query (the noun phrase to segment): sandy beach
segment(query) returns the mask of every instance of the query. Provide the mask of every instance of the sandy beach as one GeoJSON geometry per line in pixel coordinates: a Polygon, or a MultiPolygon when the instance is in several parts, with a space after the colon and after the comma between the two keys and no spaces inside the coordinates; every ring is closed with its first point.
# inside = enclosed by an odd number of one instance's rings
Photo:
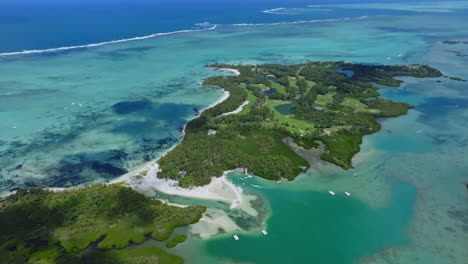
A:
{"type": "Polygon", "coordinates": [[[248,105],[250,103],[249,101],[245,101],[244,103],[239,106],[236,110],[226,113],[225,113],[220,116],[224,116],[233,114],[237,114],[241,112],[243,110],[244,106],[248,105]]]}
{"type": "MultiPolygon", "coordinates": [[[[157,175],[160,170],[158,161],[173,149],[176,145],[169,149],[160,157],[146,164],[140,168],[124,175],[109,182],[111,184],[123,182],[127,182],[133,188],[138,191],[146,193],[153,191],[158,191],[167,194],[202,199],[215,200],[229,203],[231,208],[244,207],[249,208],[248,201],[244,201],[242,194],[242,188],[236,186],[229,181],[226,176],[230,171],[225,172],[221,177],[213,177],[210,184],[200,187],[195,187],[186,189],[179,187],[178,182],[174,180],[157,178],[157,175]]],[[[211,108],[223,102],[230,96],[229,92],[224,91],[223,95],[214,103],[200,112],[200,114],[207,109],[211,108]]],[[[239,76],[239,70],[223,68],[221,70],[231,72],[239,76]]],[[[242,106],[232,112],[237,113],[241,111],[244,105],[248,104],[247,100],[242,106]]],[[[181,136],[185,135],[185,124],[181,136]]],[[[252,214],[256,214],[251,210],[247,209],[252,214]]]]}
{"type": "Polygon", "coordinates": [[[237,69],[225,68],[221,68],[217,70],[220,70],[218,71],[230,72],[235,74],[235,76],[239,76],[240,74],[240,73],[237,69]]]}

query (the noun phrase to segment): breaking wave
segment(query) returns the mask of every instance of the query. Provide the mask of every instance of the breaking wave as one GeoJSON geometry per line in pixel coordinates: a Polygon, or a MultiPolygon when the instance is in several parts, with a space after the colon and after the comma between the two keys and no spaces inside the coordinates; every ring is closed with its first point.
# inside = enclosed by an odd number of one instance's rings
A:
{"type": "Polygon", "coordinates": [[[286,15],[293,15],[296,13],[284,12],[277,12],[280,11],[287,9],[285,8],[284,8],[280,7],[282,8],[277,8],[260,11],[263,13],[271,14],[286,15]]]}
{"type": "MultiPolygon", "coordinates": [[[[91,44],[70,46],[64,47],[46,49],[38,50],[28,50],[13,52],[0,53],[0,56],[8,56],[30,54],[35,54],[56,52],[87,48],[92,48],[111,44],[115,44],[127,42],[147,39],[162,36],[185,33],[194,32],[213,30],[217,28],[217,25],[214,25],[208,28],[189,30],[184,30],[162,33],[156,33],[144,36],[109,41],[91,44]]],[[[200,24],[202,26],[208,24],[204,23],[200,24]]]]}
{"type": "Polygon", "coordinates": [[[232,24],[235,26],[261,26],[278,25],[297,24],[313,23],[324,22],[328,22],[341,21],[350,20],[365,19],[369,16],[360,16],[362,17],[346,18],[329,19],[317,20],[306,20],[287,22],[283,22],[263,23],[248,23],[232,24]]]}

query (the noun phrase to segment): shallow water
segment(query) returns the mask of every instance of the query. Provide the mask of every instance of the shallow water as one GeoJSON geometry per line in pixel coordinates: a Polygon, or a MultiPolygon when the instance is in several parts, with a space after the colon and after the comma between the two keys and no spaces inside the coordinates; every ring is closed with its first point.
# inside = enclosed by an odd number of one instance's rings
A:
{"type": "MultiPolygon", "coordinates": [[[[453,12],[437,12],[387,13],[378,16],[323,22],[234,26],[221,24],[216,30],[170,35],[139,41],[64,52],[0,57],[0,191],[5,192],[12,188],[30,186],[71,186],[114,178],[158,156],[181,139],[180,127],[196,115],[196,110],[208,106],[221,96],[221,91],[197,85],[204,77],[220,74],[202,66],[217,61],[229,63],[296,63],[308,60],[343,60],[351,62],[388,64],[427,63],[442,70],[446,75],[468,79],[467,66],[468,45],[448,45],[440,42],[447,39],[468,40],[465,10],[453,12]]],[[[254,219],[230,210],[226,205],[213,202],[202,202],[207,206],[222,209],[251,232],[241,233],[241,241],[235,242],[229,234],[204,241],[193,237],[173,251],[187,257],[187,263],[219,263],[246,262],[263,263],[315,261],[321,263],[387,263],[463,263],[468,257],[463,245],[467,243],[467,183],[468,103],[467,83],[443,78],[427,79],[403,78],[406,82],[400,89],[381,88],[383,97],[413,104],[416,108],[403,117],[382,120],[382,131],[365,137],[361,152],[354,159],[355,169],[346,171],[320,161],[308,173],[291,182],[279,184],[258,179],[249,180],[265,189],[250,187],[244,189],[265,198],[270,216],[263,222],[264,218],[254,219]],[[271,233],[267,236],[259,235],[261,225],[271,233]],[[341,195],[329,196],[327,190],[334,190],[341,195]],[[352,197],[344,197],[343,191],[351,191],[352,197]]],[[[198,203],[179,198],[175,202],[198,203]]],[[[341,6],[336,12],[347,12],[341,6]]]]}

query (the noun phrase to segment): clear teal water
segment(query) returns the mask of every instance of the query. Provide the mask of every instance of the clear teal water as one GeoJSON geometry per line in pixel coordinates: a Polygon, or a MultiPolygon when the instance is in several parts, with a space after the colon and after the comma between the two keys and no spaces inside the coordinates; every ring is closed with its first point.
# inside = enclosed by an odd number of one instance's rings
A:
{"type": "MultiPolygon", "coordinates": [[[[442,70],[447,75],[468,79],[467,66],[468,45],[447,45],[440,42],[447,39],[468,40],[465,11],[456,7],[454,12],[417,12],[389,14],[358,19],[293,24],[221,25],[215,30],[170,35],[151,39],[57,53],[0,57],[0,189],[3,193],[15,187],[36,186],[68,186],[111,179],[135,168],[162,153],[180,140],[180,127],[195,115],[195,110],[208,106],[221,96],[221,91],[197,85],[205,77],[221,73],[202,67],[207,63],[219,61],[230,63],[296,63],[308,60],[341,60],[363,63],[427,63],[442,70]]],[[[401,89],[382,88],[383,97],[412,103],[416,108],[403,117],[382,120],[383,129],[379,133],[365,137],[361,152],[354,160],[355,169],[347,172],[320,161],[309,173],[292,182],[279,184],[251,178],[252,183],[261,185],[264,189],[246,187],[246,192],[251,192],[268,201],[267,208],[270,214],[264,222],[232,211],[224,204],[205,202],[207,206],[221,208],[248,230],[241,233],[241,240],[234,244],[231,234],[204,240],[193,237],[172,251],[186,257],[188,263],[409,263],[465,263],[468,257],[464,246],[467,242],[467,183],[468,103],[467,83],[453,81],[446,78],[428,79],[404,78],[406,82],[401,89]],[[352,197],[327,195],[328,189],[338,192],[351,191],[352,197]],[[271,232],[268,236],[258,235],[261,227],[271,232]]],[[[409,8],[397,4],[396,9],[409,8]]]]}
{"type": "Polygon", "coordinates": [[[216,238],[207,242],[208,253],[221,258],[250,263],[303,263],[308,260],[319,263],[351,263],[358,258],[383,249],[386,244],[399,245],[405,245],[409,244],[409,239],[404,233],[404,229],[412,215],[412,206],[415,199],[415,189],[409,185],[395,184],[392,194],[395,198],[389,206],[375,209],[370,208],[360,201],[346,196],[342,193],[332,197],[327,193],[321,192],[299,191],[292,192],[286,189],[261,189],[260,193],[268,198],[271,205],[272,214],[265,224],[269,233],[266,237],[259,232],[251,234],[239,234],[241,240],[237,241],[231,238],[216,238]]]}

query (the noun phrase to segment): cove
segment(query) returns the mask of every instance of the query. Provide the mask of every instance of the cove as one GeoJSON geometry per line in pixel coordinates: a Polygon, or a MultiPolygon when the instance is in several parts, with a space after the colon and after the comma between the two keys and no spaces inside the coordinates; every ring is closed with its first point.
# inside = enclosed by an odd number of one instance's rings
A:
{"type": "Polygon", "coordinates": [[[272,213],[266,224],[269,235],[263,236],[259,231],[254,233],[239,233],[240,240],[236,241],[230,236],[214,238],[206,243],[208,254],[226,259],[259,264],[276,263],[324,263],[333,264],[354,263],[356,259],[371,255],[381,250],[386,246],[405,245],[411,242],[405,233],[405,229],[412,215],[412,209],[416,196],[416,189],[409,184],[395,183],[392,187],[392,202],[388,207],[380,208],[371,208],[360,201],[340,193],[332,196],[327,193],[306,191],[294,192],[283,189],[257,189],[270,201],[272,213]]]}

